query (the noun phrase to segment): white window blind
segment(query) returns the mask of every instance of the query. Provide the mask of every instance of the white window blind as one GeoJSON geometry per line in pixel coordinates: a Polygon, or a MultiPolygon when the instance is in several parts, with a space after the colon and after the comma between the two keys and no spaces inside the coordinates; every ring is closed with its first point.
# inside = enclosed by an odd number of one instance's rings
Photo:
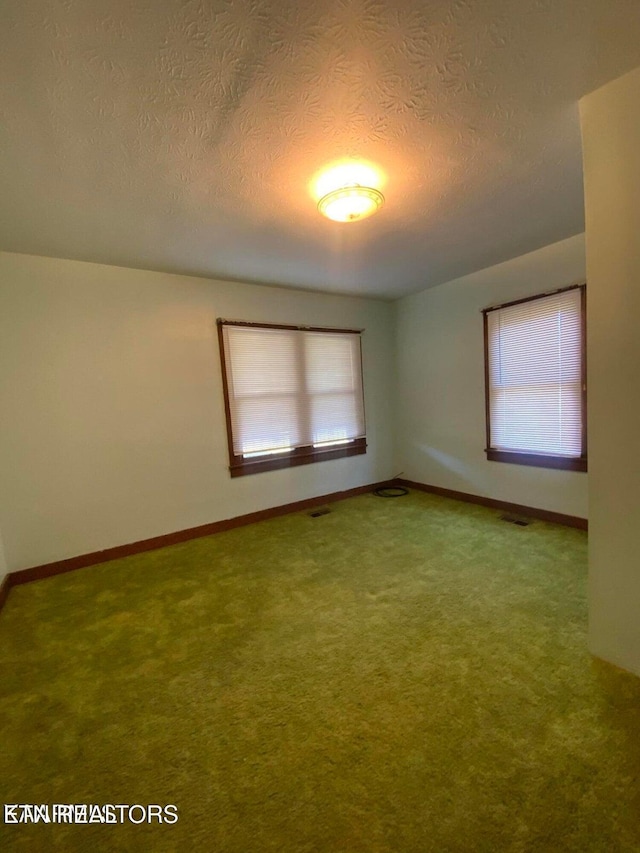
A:
{"type": "Polygon", "coordinates": [[[581,290],[576,288],[551,295],[488,311],[487,317],[490,441],[490,449],[573,457],[580,457],[583,448],[581,290]]]}
{"type": "Polygon", "coordinates": [[[283,453],[302,447],[321,449],[365,437],[365,428],[360,343],[359,333],[318,331],[222,324],[230,420],[234,455],[250,458],[263,455],[283,453]]]}

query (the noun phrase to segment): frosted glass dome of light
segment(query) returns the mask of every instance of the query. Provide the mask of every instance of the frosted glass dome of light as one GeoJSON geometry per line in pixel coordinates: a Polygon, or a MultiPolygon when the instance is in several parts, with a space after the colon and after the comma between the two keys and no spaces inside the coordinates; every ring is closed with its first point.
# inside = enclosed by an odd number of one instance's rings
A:
{"type": "Polygon", "coordinates": [[[377,212],[384,202],[384,198],[380,191],[371,187],[365,187],[357,185],[340,188],[328,193],[319,200],[318,207],[319,211],[328,218],[338,222],[352,222],[366,218],[377,212]]]}

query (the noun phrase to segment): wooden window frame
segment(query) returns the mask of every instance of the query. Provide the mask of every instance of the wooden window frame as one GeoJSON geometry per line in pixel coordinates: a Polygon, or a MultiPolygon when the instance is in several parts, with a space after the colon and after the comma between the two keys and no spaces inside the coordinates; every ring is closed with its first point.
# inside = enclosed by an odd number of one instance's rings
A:
{"type": "Polygon", "coordinates": [[[483,309],[485,386],[486,445],[485,450],[487,460],[529,466],[584,472],[588,471],[587,448],[587,375],[586,332],[586,282],[577,284],[483,309]],[[491,447],[490,386],[489,361],[488,316],[493,311],[544,298],[563,292],[578,289],[581,293],[580,307],[581,319],[581,451],[580,457],[568,457],[555,454],[499,450],[491,447]]]}
{"type": "MultiPolygon", "coordinates": [[[[263,459],[257,458],[246,459],[243,455],[234,453],[231,413],[223,332],[223,326],[237,326],[310,332],[356,334],[361,336],[362,329],[351,329],[274,324],[240,321],[231,321],[219,318],[217,324],[225,412],[230,474],[232,478],[309,464],[322,461],[327,461],[365,454],[367,449],[366,437],[352,440],[348,445],[320,448],[309,445],[299,446],[280,455],[265,455],[263,459]]],[[[361,340],[360,336],[360,367],[363,371],[361,340]]],[[[364,381],[362,385],[364,397],[364,381]]]]}

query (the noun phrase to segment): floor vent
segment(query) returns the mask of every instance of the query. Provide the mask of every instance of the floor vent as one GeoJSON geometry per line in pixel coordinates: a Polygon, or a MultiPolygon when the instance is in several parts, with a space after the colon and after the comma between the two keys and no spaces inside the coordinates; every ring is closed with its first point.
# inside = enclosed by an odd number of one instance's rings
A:
{"type": "Polygon", "coordinates": [[[328,507],[322,507],[312,511],[308,514],[310,517],[315,518],[329,514],[332,510],[328,507]]]}
{"type": "Polygon", "coordinates": [[[508,514],[504,514],[500,516],[500,520],[504,521],[520,526],[528,526],[531,522],[530,520],[525,518],[508,514]]]}

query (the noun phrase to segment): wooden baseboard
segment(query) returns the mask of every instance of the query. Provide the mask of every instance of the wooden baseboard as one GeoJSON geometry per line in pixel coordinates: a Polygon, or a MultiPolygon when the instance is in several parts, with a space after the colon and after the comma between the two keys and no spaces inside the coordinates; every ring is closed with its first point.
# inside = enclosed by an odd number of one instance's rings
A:
{"type": "Polygon", "coordinates": [[[190,528],[111,548],[8,573],[0,584],[0,611],[4,604],[11,588],[18,585],[55,576],[64,573],[225,531],[257,522],[356,496],[387,486],[399,485],[457,500],[468,502],[586,530],[588,524],[586,519],[456,491],[399,478],[389,481],[385,481],[290,503],[227,519],[190,528]]]}
{"type": "Polygon", "coordinates": [[[384,481],[273,507],[232,518],[170,533],[131,543],[11,572],[5,577],[0,590],[0,609],[12,587],[98,564],[210,535],[294,512],[298,512],[328,503],[338,501],[372,491],[390,484],[390,481],[384,481]]]}
{"type": "Polygon", "coordinates": [[[584,530],[588,530],[588,520],[584,518],[558,513],[534,507],[502,501],[495,499],[452,490],[445,488],[399,478],[395,482],[399,485],[453,499],[476,504],[491,508],[503,510],[512,513],[584,530]]]}

